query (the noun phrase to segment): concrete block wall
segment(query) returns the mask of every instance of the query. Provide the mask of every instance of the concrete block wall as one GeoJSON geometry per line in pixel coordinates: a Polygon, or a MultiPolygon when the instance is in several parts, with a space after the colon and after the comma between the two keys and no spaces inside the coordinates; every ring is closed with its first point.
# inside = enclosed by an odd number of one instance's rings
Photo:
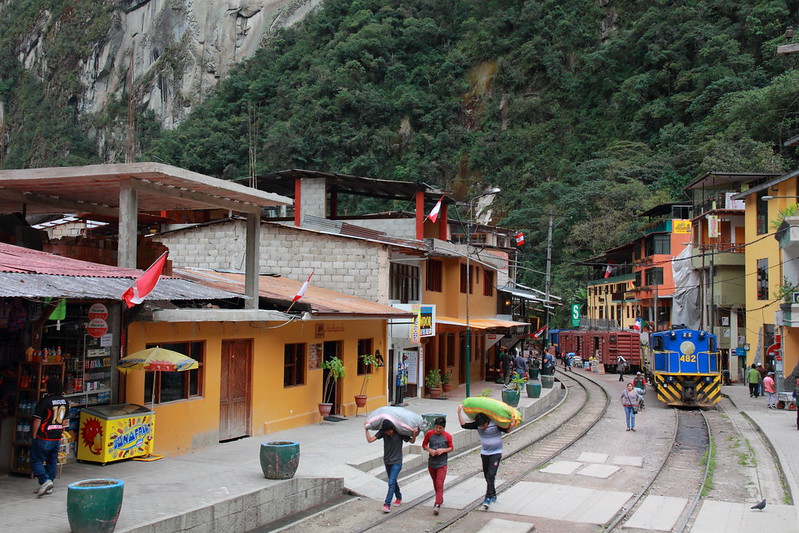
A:
{"type": "MultiPolygon", "coordinates": [[[[389,252],[385,245],[354,239],[316,233],[280,224],[264,223],[261,230],[260,272],[277,274],[302,282],[315,270],[312,285],[386,304],[388,300],[389,252]]],[[[170,249],[169,257],[176,266],[244,271],[246,232],[245,221],[233,220],[216,224],[206,225],[165,234],[155,238],[170,249]]]]}
{"type": "Polygon", "coordinates": [[[326,180],[322,179],[313,179],[301,178],[301,184],[300,207],[302,216],[312,215],[321,218],[326,218],[326,180]]]}
{"type": "Polygon", "coordinates": [[[387,235],[404,239],[416,239],[416,227],[414,219],[367,219],[369,220],[347,221],[350,223],[385,233],[387,235]]]}

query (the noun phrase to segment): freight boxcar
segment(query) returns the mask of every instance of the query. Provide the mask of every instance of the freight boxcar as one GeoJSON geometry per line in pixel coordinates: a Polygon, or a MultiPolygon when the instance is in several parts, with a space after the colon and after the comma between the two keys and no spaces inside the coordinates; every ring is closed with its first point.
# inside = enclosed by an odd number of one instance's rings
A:
{"type": "Polygon", "coordinates": [[[615,372],[619,354],[626,360],[632,370],[639,370],[642,365],[642,359],[640,339],[640,333],[626,330],[607,331],[593,330],[560,330],[559,335],[559,353],[564,354],[572,352],[586,362],[592,357],[599,360],[608,372],[615,372]]]}

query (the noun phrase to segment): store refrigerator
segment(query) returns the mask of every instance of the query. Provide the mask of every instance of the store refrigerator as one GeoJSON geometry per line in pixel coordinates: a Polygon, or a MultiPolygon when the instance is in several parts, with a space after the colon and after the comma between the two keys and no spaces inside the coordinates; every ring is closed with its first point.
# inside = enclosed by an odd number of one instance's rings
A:
{"type": "Polygon", "coordinates": [[[77,449],[77,460],[104,463],[138,457],[151,456],[154,442],[155,413],[150,409],[135,403],[86,407],[81,410],[77,449]]]}

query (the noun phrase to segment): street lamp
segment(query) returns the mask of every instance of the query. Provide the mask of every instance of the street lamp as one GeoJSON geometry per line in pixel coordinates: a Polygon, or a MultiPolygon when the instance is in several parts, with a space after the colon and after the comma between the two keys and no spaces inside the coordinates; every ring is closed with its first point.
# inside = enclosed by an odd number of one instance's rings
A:
{"type": "Polygon", "coordinates": [[[470,324],[469,295],[471,290],[470,259],[471,252],[470,248],[471,234],[471,224],[473,216],[473,207],[474,201],[482,197],[499,193],[501,189],[497,187],[493,187],[474,197],[469,202],[469,215],[467,223],[466,240],[466,325],[465,354],[466,364],[465,373],[466,377],[465,388],[465,396],[470,398],[471,370],[471,355],[470,324]]]}

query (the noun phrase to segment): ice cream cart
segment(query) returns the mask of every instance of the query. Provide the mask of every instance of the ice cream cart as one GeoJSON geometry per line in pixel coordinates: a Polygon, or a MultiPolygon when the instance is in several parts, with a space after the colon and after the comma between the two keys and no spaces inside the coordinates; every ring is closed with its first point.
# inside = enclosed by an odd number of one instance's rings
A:
{"type": "Polygon", "coordinates": [[[134,404],[111,405],[86,407],[81,410],[77,450],[77,460],[95,462],[104,464],[123,459],[150,456],[152,452],[154,438],[155,416],[152,410],[143,406],[134,404]]]}

